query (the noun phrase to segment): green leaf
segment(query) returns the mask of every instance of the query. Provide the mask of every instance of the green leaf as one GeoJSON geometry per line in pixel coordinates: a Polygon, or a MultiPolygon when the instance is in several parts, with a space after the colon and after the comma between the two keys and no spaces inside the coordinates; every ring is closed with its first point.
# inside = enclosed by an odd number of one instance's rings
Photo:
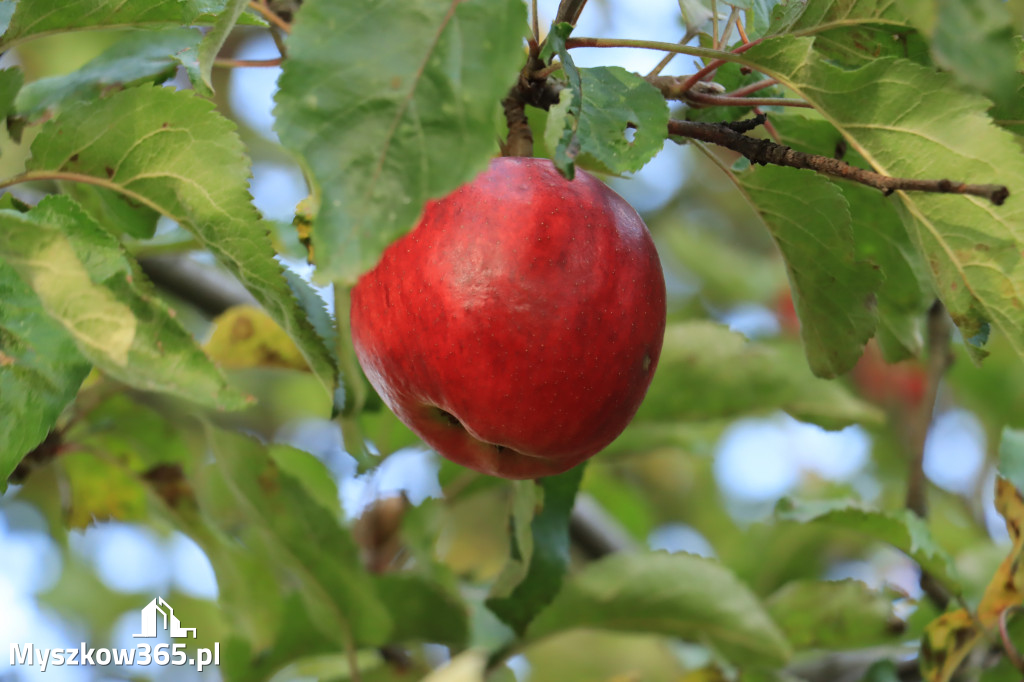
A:
{"type": "MultiPolygon", "coordinates": [[[[349,660],[337,645],[336,637],[327,637],[316,629],[300,597],[293,592],[282,600],[280,610],[260,625],[273,627],[266,643],[249,640],[237,636],[229,642],[224,643],[220,669],[225,680],[266,680],[273,682],[298,679],[336,680],[348,678],[349,660]],[[310,661],[320,661],[320,666],[311,665],[310,661]]],[[[263,616],[251,604],[237,604],[236,618],[259,618],[263,616]]],[[[375,679],[364,673],[362,679],[367,682],[375,679]]],[[[272,585],[272,589],[279,589],[279,585],[272,585]]],[[[361,653],[356,660],[364,658],[361,653]]],[[[248,622],[240,621],[245,626],[248,622]]]]}
{"type": "Polygon", "coordinates": [[[107,90],[118,85],[128,86],[149,82],[158,84],[174,76],[177,67],[181,62],[180,53],[198,45],[202,35],[195,29],[185,28],[147,31],[133,31],[76,71],[69,74],[40,79],[26,85],[17,96],[16,105],[18,113],[32,119],[41,115],[48,109],[61,106],[66,107],[98,98],[107,90]]]}
{"type": "Polygon", "coordinates": [[[311,499],[317,502],[335,518],[341,518],[343,514],[338,488],[330,472],[321,460],[311,454],[286,445],[275,444],[268,446],[268,454],[280,470],[300,482],[311,499]]]}
{"type": "Polygon", "coordinates": [[[571,24],[564,22],[552,26],[539,57],[544,62],[552,61],[553,55],[557,54],[568,86],[559,93],[559,103],[549,108],[544,137],[546,146],[553,154],[553,160],[560,173],[570,180],[574,178],[575,168],[575,161],[580,152],[580,146],[577,134],[582,112],[582,91],[580,71],[575,65],[565,43],[574,28],[571,24]]]}
{"type": "Polygon", "coordinates": [[[504,596],[511,592],[527,575],[533,552],[533,537],[531,525],[538,508],[542,503],[542,490],[532,480],[512,481],[512,496],[508,521],[509,558],[501,572],[492,585],[491,593],[504,596]]]}
{"type": "Polygon", "coordinates": [[[801,334],[810,367],[817,376],[831,378],[842,374],[852,368],[861,354],[864,345],[875,332],[874,296],[882,277],[872,264],[858,259],[854,242],[849,206],[838,187],[822,176],[811,171],[771,166],[750,169],[738,176],[739,183],[766,224],[786,263],[795,307],[801,322],[801,334]]]}
{"type": "Polygon", "coordinates": [[[91,409],[68,433],[69,437],[89,451],[99,453],[108,461],[115,462],[139,477],[162,465],[172,465],[187,469],[193,463],[185,438],[194,428],[171,419],[157,407],[144,405],[125,392],[118,392],[91,409]]]}
{"type": "Polygon", "coordinates": [[[931,51],[936,64],[953,72],[960,82],[999,101],[1009,101],[1015,92],[1016,72],[1015,67],[1017,54],[1010,14],[1002,0],[975,0],[969,3],[946,1],[936,3],[937,15],[931,37],[931,51]]]}
{"type": "Polygon", "coordinates": [[[573,628],[593,628],[629,632],[655,633],[710,643],[732,662],[779,665],[789,659],[790,647],[784,636],[753,593],[728,570],[715,561],[686,554],[638,553],[614,555],[588,565],[567,581],[551,605],[536,618],[527,631],[528,643],[573,628]]]}
{"type": "Polygon", "coordinates": [[[998,98],[990,113],[995,123],[1009,130],[1019,136],[1024,135],[1024,72],[1024,36],[1017,35],[1015,39],[1015,48],[1017,56],[1017,70],[1014,74],[1013,83],[1009,92],[1006,97],[998,98]]]}
{"type": "MultiPolygon", "coordinates": [[[[613,173],[636,172],[661,150],[667,135],[668,107],[659,91],[639,76],[619,67],[598,67],[579,69],[582,105],[578,121],[573,121],[571,112],[550,114],[546,137],[560,125],[573,128],[573,141],[570,146],[583,154],[588,154],[613,173]]],[[[556,107],[564,107],[561,101],[556,107]]]]}
{"type": "Polygon", "coordinates": [[[23,456],[44,440],[64,408],[75,396],[80,386],[91,366],[78,351],[72,338],[57,321],[47,315],[40,300],[12,267],[0,258],[0,346],[0,492],[6,489],[6,481],[23,456]]]}
{"type": "Polygon", "coordinates": [[[999,447],[999,456],[997,466],[997,471],[999,475],[1006,479],[1016,487],[1018,491],[1024,491],[1024,431],[1004,427],[999,447]]]}
{"type": "Polygon", "coordinates": [[[23,84],[24,76],[21,70],[17,68],[9,68],[0,70],[0,118],[5,118],[11,114],[14,107],[15,100],[23,84]]]}
{"type": "Polygon", "coordinates": [[[637,422],[701,421],[784,409],[798,418],[830,428],[841,428],[853,423],[882,422],[882,416],[876,409],[856,399],[842,385],[814,377],[797,350],[749,341],[742,335],[716,323],[704,320],[672,324],[667,328],[658,370],[635,418],[637,422]]]}
{"type": "Polygon", "coordinates": [[[922,325],[934,296],[928,281],[927,267],[918,251],[914,247],[893,201],[879,199],[876,189],[844,182],[841,188],[854,216],[853,229],[858,257],[877,266],[884,277],[876,295],[876,310],[877,320],[876,337],[887,362],[896,362],[921,354],[922,325]]]}
{"type": "Polygon", "coordinates": [[[784,498],[777,506],[776,515],[780,520],[826,524],[830,527],[851,530],[889,544],[904,552],[930,574],[957,595],[960,589],[950,557],[934,540],[925,521],[909,510],[886,512],[864,509],[843,501],[817,501],[799,502],[784,498]]]}
{"type": "Polygon", "coordinates": [[[389,641],[397,642],[427,642],[444,644],[460,650],[466,646],[469,635],[469,617],[466,605],[455,595],[449,592],[436,582],[420,575],[405,573],[392,573],[377,576],[375,580],[378,594],[390,614],[395,627],[389,641]]]}
{"type": "MultiPolygon", "coordinates": [[[[884,277],[876,293],[878,323],[876,335],[887,361],[894,362],[920,354],[924,313],[930,307],[934,296],[928,283],[927,266],[913,245],[897,209],[896,199],[883,199],[875,189],[851,182],[835,182],[850,206],[853,236],[858,258],[877,265],[884,277]]],[[[797,113],[772,117],[785,144],[810,153],[832,156],[842,143],[842,135],[827,121],[797,113]]],[[[867,164],[853,150],[847,152],[845,160],[860,167],[867,164]]]]}
{"type": "MultiPolygon", "coordinates": [[[[193,24],[209,24],[224,8],[228,0],[177,0],[154,2],[150,0],[35,0],[27,1],[1,0],[0,5],[0,17],[10,15],[0,46],[4,51],[14,43],[30,37],[37,37],[58,32],[91,29],[141,27],[154,28],[166,26],[176,27],[193,24]]],[[[261,22],[246,21],[259,26],[261,22]]]]}
{"type": "MultiPolygon", "coordinates": [[[[512,584],[499,578],[486,602],[487,607],[521,635],[530,622],[555,596],[560,588],[569,563],[569,519],[585,466],[577,466],[569,471],[556,476],[542,478],[537,484],[543,493],[541,510],[533,517],[530,527],[532,551],[520,560],[526,572],[515,569],[513,573],[522,573],[521,578],[512,584]]],[[[517,564],[517,558],[514,552],[510,563],[517,564]]]]}
{"type": "MultiPolygon", "coordinates": [[[[1024,157],[1010,134],[992,124],[985,114],[988,103],[957,88],[951,77],[902,59],[878,59],[858,69],[844,70],[822,58],[813,49],[812,39],[770,39],[744,54],[752,65],[779,79],[816,107],[877,172],[893,176],[1008,185],[1012,193],[1024,192],[1024,157]]],[[[1012,199],[999,208],[982,198],[914,192],[897,192],[900,208],[912,240],[928,264],[935,289],[955,321],[975,358],[980,360],[991,324],[1003,331],[1018,354],[1024,356],[1024,265],[1021,258],[1024,204],[1012,199]]]]}
{"type": "Polygon", "coordinates": [[[138,239],[151,239],[155,233],[160,213],[148,205],[125,199],[116,190],[83,183],[69,182],[61,182],[60,187],[62,192],[74,200],[99,224],[106,230],[116,235],[125,235],[138,239]]]}
{"type": "Polygon", "coordinates": [[[303,312],[331,355],[333,363],[337,364],[336,351],[338,340],[338,334],[335,322],[327,310],[324,301],[318,292],[300,276],[292,270],[288,269],[284,271],[285,278],[291,291],[296,298],[303,312]]]}
{"type": "Polygon", "coordinates": [[[499,105],[524,63],[522,43],[526,28],[525,5],[519,0],[470,0],[462,2],[427,0],[394,0],[382,3],[306,0],[298,14],[289,41],[289,53],[279,83],[275,127],[285,146],[305,158],[321,198],[313,236],[321,276],[349,284],[376,262],[384,247],[413,226],[426,200],[444,195],[481,172],[497,148],[499,105]],[[382,26],[395,39],[381,40],[382,26]]]}
{"type": "Polygon", "coordinates": [[[553,152],[553,159],[560,172],[571,180],[574,175],[574,164],[581,155],[606,172],[621,173],[637,171],[661,150],[667,135],[668,107],[660,92],[638,75],[617,67],[576,68],[564,44],[573,27],[568,24],[558,24],[547,37],[541,59],[557,52],[568,83],[559,94],[559,102],[549,109],[544,135],[545,146],[553,152]]]}
{"type": "Polygon", "coordinates": [[[795,649],[854,649],[899,642],[906,627],[893,613],[892,598],[856,580],[825,582],[803,580],[790,582],[773,594],[766,602],[768,611],[784,632],[795,649]]]}
{"type": "Polygon", "coordinates": [[[220,12],[211,29],[202,37],[202,41],[198,48],[198,56],[202,94],[213,94],[212,73],[214,62],[223,45],[248,4],[248,0],[227,0],[225,8],[220,12]]]}
{"type": "Polygon", "coordinates": [[[781,5],[786,6],[787,0],[744,0],[744,2],[737,4],[749,5],[745,18],[747,26],[747,33],[750,38],[759,38],[763,36],[770,26],[772,18],[777,6],[781,5]]]}
{"type": "Polygon", "coordinates": [[[74,339],[81,353],[100,369],[119,380],[141,389],[166,392],[206,405],[235,410],[247,404],[244,395],[229,386],[220,370],[209,360],[186,330],[175,320],[171,311],[156,297],[138,267],[111,235],[100,228],[72,199],[54,194],[26,214],[10,210],[0,211],[0,255],[32,287],[48,314],[60,323],[74,339]]]}
{"type": "Polygon", "coordinates": [[[393,626],[388,612],[378,596],[372,578],[361,564],[358,549],[348,529],[316,499],[310,496],[306,486],[274,465],[263,446],[247,437],[211,429],[208,435],[216,460],[197,474],[197,495],[205,517],[229,534],[237,536],[246,546],[250,555],[262,559],[264,572],[273,573],[287,585],[294,586],[302,598],[308,616],[322,634],[342,647],[349,636],[359,645],[381,645],[387,641],[393,626]]]}
{"type": "Polygon", "coordinates": [[[703,3],[699,0],[679,0],[678,2],[683,21],[686,27],[688,32],[695,33],[704,29],[709,23],[713,15],[710,9],[703,3]]]}
{"type": "Polygon", "coordinates": [[[328,350],[310,324],[282,274],[282,267],[275,259],[268,228],[254,208],[248,190],[249,162],[232,124],[214,111],[214,104],[185,91],[139,86],[64,112],[43,127],[33,144],[29,170],[43,173],[57,171],[88,176],[89,181],[172,218],[195,235],[229,272],[235,275],[292,338],[329,394],[333,394],[337,373],[328,350]]]}
{"type": "Polygon", "coordinates": [[[798,36],[814,36],[816,49],[824,56],[844,65],[859,66],[884,56],[903,57],[925,63],[929,62],[928,46],[917,31],[932,25],[934,21],[932,3],[922,3],[915,0],[818,0],[814,2],[782,4],[769,27],[768,34],[788,34],[798,36]]]}
{"type": "Polygon", "coordinates": [[[1024,74],[1017,73],[1014,93],[1004,101],[998,103],[991,109],[990,114],[996,124],[1015,134],[1020,145],[1020,137],[1024,135],[1024,74]]]}

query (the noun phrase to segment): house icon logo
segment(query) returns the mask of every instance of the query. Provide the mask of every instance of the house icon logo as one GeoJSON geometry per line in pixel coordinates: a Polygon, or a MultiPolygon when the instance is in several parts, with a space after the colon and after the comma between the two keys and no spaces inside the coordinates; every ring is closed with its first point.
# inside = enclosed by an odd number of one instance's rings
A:
{"type": "Polygon", "coordinates": [[[196,628],[183,628],[178,618],[174,616],[173,609],[162,597],[157,597],[147,604],[141,611],[141,633],[133,635],[134,638],[156,638],[159,629],[166,630],[171,638],[196,637],[196,628]],[[163,619],[158,618],[158,613],[163,619]]]}

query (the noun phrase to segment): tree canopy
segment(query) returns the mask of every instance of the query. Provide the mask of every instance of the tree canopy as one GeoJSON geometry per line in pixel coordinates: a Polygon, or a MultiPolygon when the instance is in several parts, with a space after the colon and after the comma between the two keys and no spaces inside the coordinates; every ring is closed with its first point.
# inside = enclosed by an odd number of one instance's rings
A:
{"type": "Polygon", "coordinates": [[[49,549],[48,579],[18,593],[19,604],[51,610],[96,647],[125,646],[121,625],[160,593],[198,634],[185,650],[220,645],[219,674],[224,681],[275,680],[886,680],[1018,679],[1024,669],[1024,535],[1024,3],[1019,0],[678,0],[673,41],[589,29],[603,16],[648,9],[616,0],[166,0],[0,0],[0,542],[0,580],[32,536],[49,549]],[[537,481],[508,481],[476,473],[436,456],[381,403],[356,362],[348,313],[352,287],[421,216],[425,205],[471,180],[499,155],[548,157],[568,180],[585,169],[630,198],[654,197],[642,212],[659,251],[668,284],[668,323],[661,359],[646,399],[623,435],[584,465],[537,481]],[[192,548],[182,574],[213,568],[212,591],[196,592],[172,578],[128,589],[103,572],[90,538],[119,527],[160,547],[150,559],[165,562],[172,545],[192,548]],[[253,175],[268,167],[302,178],[300,196],[282,217],[262,211],[253,175]],[[231,74],[249,69],[278,74],[269,134],[246,117],[255,100],[231,74]],[[627,50],[648,56],[642,73],[601,58],[627,50]],[[255,43],[273,51],[258,58],[245,51],[255,43]],[[666,183],[640,189],[646,172],[666,183]]]}

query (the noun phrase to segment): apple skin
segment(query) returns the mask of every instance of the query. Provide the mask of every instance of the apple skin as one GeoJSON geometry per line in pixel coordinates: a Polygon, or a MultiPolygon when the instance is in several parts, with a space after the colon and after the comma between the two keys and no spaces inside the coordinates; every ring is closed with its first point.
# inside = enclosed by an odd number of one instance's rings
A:
{"type": "Polygon", "coordinates": [[[595,454],[621,433],[640,405],[658,364],[666,323],[665,284],[659,258],[646,226],[627,202],[601,182],[581,170],[568,182],[547,159],[505,157],[492,160],[486,171],[442,199],[428,202],[415,229],[386,248],[378,265],[359,280],[351,295],[351,326],[356,355],[371,384],[398,418],[446,458],[480,472],[511,479],[534,478],[562,473],[595,454]]]}
{"type": "Polygon", "coordinates": [[[927,369],[920,360],[912,359],[890,364],[886,362],[877,343],[873,339],[868,342],[861,357],[849,374],[863,397],[879,406],[898,411],[916,410],[925,398],[928,382],[927,369]]]}

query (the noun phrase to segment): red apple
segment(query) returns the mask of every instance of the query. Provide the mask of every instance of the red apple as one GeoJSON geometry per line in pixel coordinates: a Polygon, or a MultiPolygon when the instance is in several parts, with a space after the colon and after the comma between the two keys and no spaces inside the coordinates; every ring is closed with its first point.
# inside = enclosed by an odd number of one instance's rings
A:
{"type": "Polygon", "coordinates": [[[665,283],[656,250],[644,223],[627,202],[595,178],[579,170],[574,181],[564,179],[549,160],[511,157],[494,159],[484,173],[440,200],[428,202],[416,228],[387,248],[377,266],[361,278],[352,293],[351,322],[355,351],[368,379],[398,418],[443,456],[480,472],[512,479],[534,478],[564,472],[601,450],[626,428],[646,393],[660,355],[666,321],[665,283]]]}
{"type": "Polygon", "coordinates": [[[927,369],[921,361],[913,359],[891,364],[886,362],[876,342],[873,338],[868,342],[860,359],[851,371],[850,375],[862,396],[868,400],[883,407],[896,410],[915,409],[924,400],[927,389],[927,369]]]}
{"type": "Polygon", "coordinates": [[[781,332],[786,336],[795,337],[799,337],[801,325],[795,306],[791,291],[788,287],[781,290],[776,294],[775,301],[775,311],[781,332]]]}

